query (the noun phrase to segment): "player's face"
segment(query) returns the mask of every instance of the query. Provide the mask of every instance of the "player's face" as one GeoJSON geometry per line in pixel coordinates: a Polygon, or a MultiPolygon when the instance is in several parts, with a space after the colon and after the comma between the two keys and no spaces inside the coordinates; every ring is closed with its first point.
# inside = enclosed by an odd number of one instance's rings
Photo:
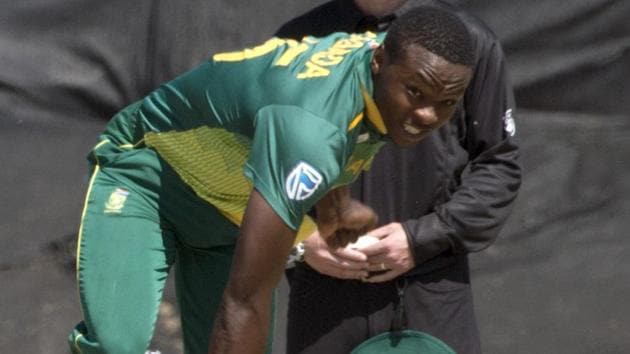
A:
{"type": "Polygon", "coordinates": [[[472,74],[471,69],[467,66],[451,63],[418,45],[412,45],[406,49],[405,54],[401,58],[393,59],[382,46],[376,49],[372,63],[372,69],[374,80],[374,100],[382,115],[387,130],[387,134],[398,146],[411,146],[417,144],[432,131],[446,123],[454,112],[458,101],[462,98],[472,74]]]}

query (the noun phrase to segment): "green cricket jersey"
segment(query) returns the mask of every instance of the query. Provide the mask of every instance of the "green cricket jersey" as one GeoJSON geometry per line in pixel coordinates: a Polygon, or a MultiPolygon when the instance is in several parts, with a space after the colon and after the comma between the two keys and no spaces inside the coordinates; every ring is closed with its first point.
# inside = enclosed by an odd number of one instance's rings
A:
{"type": "MultiPolygon", "coordinates": [[[[257,47],[236,52],[217,54],[209,61],[158,88],[144,99],[129,106],[111,120],[101,138],[126,148],[153,148],[199,196],[216,207],[233,222],[240,224],[251,189],[255,187],[283,220],[293,229],[298,229],[306,212],[331,188],[351,182],[369,163],[380,146],[385,129],[379,113],[371,98],[372,84],[370,65],[373,50],[385,35],[367,32],[363,34],[336,33],[324,38],[305,37],[303,42],[274,38],[257,47]]],[[[313,228],[309,226],[299,237],[305,237],[313,228]]]]}

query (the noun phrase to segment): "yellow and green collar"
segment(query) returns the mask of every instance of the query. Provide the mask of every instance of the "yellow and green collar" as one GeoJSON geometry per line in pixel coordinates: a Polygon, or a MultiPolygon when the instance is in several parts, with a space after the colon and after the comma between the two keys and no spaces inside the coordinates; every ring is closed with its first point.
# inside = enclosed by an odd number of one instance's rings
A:
{"type": "Polygon", "coordinates": [[[382,135],[386,135],[387,131],[384,121],[380,112],[374,101],[371,96],[361,84],[361,92],[366,106],[365,111],[368,119],[372,124],[382,135]]]}

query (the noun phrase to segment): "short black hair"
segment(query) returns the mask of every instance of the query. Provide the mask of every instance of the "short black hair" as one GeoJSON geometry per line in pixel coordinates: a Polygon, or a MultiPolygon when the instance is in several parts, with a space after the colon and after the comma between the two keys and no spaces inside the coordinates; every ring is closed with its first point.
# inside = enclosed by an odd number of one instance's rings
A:
{"type": "Polygon", "coordinates": [[[403,55],[406,48],[411,45],[418,45],[454,64],[459,64],[471,67],[474,63],[474,55],[471,37],[465,25],[455,14],[440,8],[427,6],[419,6],[398,17],[389,28],[384,42],[386,51],[395,58],[399,58],[403,55]]]}

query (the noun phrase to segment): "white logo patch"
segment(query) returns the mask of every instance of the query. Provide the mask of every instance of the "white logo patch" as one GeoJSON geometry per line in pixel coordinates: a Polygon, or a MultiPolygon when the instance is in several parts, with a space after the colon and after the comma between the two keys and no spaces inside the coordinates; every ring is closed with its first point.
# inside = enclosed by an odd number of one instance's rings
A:
{"type": "Polygon", "coordinates": [[[312,195],[321,183],[323,179],[320,173],[315,168],[304,162],[300,162],[289,174],[285,183],[285,188],[289,198],[295,200],[304,200],[312,195]]]}
{"type": "Polygon", "coordinates": [[[511,136],[515,136],[516,130],[515,122],[512,116],[512,109],[508,109],[505,113],[504,117],[503,118],[505,131],[511,136]]]}
{"type": "Polygon", "coordinates": [[[121,213],[122,210],[129,195],[129,191],[120,188],[116,188],[111,194],[105,205],[104,213],[121,213]]]}

